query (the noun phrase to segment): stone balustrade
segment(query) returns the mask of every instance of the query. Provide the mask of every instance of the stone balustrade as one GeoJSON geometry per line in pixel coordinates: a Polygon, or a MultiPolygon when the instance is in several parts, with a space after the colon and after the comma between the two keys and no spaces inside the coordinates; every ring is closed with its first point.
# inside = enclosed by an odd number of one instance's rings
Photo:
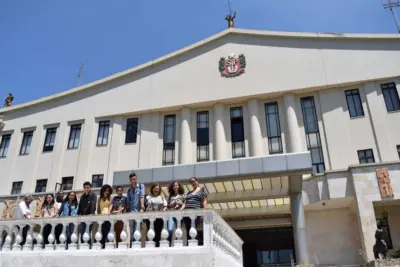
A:
{"type": "Polygon", "coordinates": [[[40,251],[45,253],[49,251],[105,250],[145,250],[162,248],[185,247],[210,247],[215,248],[232,258],[241,265],[243,261],[242,250],[243,241],[218,213],[210,209],[197,210],[169,211],[161,212],[127,213],[115,215],[75,216],[51,218],[39,218],[23,220],[0,220],[0,254],[27,251],[40,251]],[[161,219],[163,223],[160,236],[159,247],[153,241],[156,235],[154,225],[155,219],[161,219]],[[167,223],[169,218],[175,218],[177,222],[170,243],[167,223]],[[120,236],[120,241],[117,247],[114,225],[118,221],[123,221],[123,227],[120,236]],[[103,245],[99,242],[103,239],[102,225],[107,222],[111,224],[107,236],[107,242],[103,245]],[[44,244],[44,230],[46,225],[51,225],[51,230],[46,239],[48,244],[44,244]],[[182,223],[183,218],[190,218],[191,224],[190,229],[186,230],[182,223]],[[58,237],[59,243],[55,242],[56,236],[56,226],[62,230],[58,237]],[[22,244],[24,228],[26,229],[26,242],[22,244]],[[195,222],[197,217],[201,217],[199,225],[196,229],[195,222]],[[202,239],[199,245],[198,230],[202,231],[202,239]],[[131,236],[129,226],[134,226],[133,236],[131,236]],[[190,237],[187,241],[185,231],[189,231],[190,237]],[[80,233],[82,225],[86,225],[85,230],[80,233]],[[145,225],[149,225],[148,230],[145,225]]]}

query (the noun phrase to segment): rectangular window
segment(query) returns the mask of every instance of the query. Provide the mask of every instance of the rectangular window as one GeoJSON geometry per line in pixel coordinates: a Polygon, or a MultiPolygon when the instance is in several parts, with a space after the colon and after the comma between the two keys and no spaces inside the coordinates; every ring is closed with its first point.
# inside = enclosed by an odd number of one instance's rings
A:
{"type": "Polygon", "coordinates": [[[348,107],[349,111],[350,117],[357,117],[364,116],[364,113],[362,103],[358,89],[353,89],[351,90],[346,90],[345,93],[348,107]]]}
{"type": "Polygon", "coordinates": [[[73,186],[73,181],[74,177],[63,177],[62,180],[62,190],[72,190],[73,186]]]}
{"type": "Polygon", "coordinates": [[[399,110],[400,110],[400,101],[399,97],[395,83],[388,83],[386,84],[382,84],[381,87],[382,92],[384,97],[384,99],[386,106],[388,112],[399,110]]]}
{"type": "Polygon", "coordinates": [[[29,154],[32,140],[33,136],[33,131],[26,131],[28,132],[24,132],[23,138],[20,150],[20,155],[25,155],[29,154]]]}
{"type": "Polygon", "coordinates": [[[35,193],[42,193],[46,192],[47,186],[47,179],[40,179],[42,180],[37,180],[35,189],[35,193]]]}
{"type": "Polygon", "coordinates": [[[92,187],[95,188],[99,188],[103,186],[103,182],[104,176],[103,174],[95,174],[93,175],[92,176],[92,187]]]}
{"type": "Polygon", "coordinates": [[[266,103],[265,106],[266,119],[267,131],[269,150],[269,154],[274,154],[283,153],[282,143],[281,136],[280,122],[279,115],[278,105],[277,101],[272,103],[266,103]]]}
{"type": "Polygon", "coordinates": [[[373,150],[371,149],[367,149],[365,150],[359,150],[357,151],[358,153],[359,162],[360,164],[373,163],[375,162],[374,157],[373,150]]]}
{"type": "Polygon", "coordinates": [[[131,143],[136,143],[137,139],[138,120],[138,118],[129,118],[128,120],[127,118],[126,131],[126,135],[125,142],[126,144],[131,143]]]}
{"type": "Polygon", "coordinates": [[[81,124],[75,124],[70,126],[70,132],[68,144],[68,149],[72,149],[77,148],[79,147],[81,131],[81,124]]]}
{"type": "Polygon", "coordinates": [[[95,188],[99,188],[103,186],[103,181],[104,175],[102,174],[98,174],[96,175],[92,175],[92,187],[95,188]]]}
{"type": "Polygon", "coordinates": [[[317,116],[315,106],[314,99],[311,95],[311,97],[307,97],[301,98],[301,103],[303,118],[304,126],[306,135],[306,139],[307,147],[311,154],[312,163],[313,167],[313,173],[321,173],[325,171],[324,160],[321,142],[317,116]]]}
{"type": "Polygon", "coordinates": [[[231,123],[231,131],[232,153],[232,158],[238,158],[245,157],[245,150],[244,135],[243,116],[243,112],[242,107],[236,107],[230,109],[231,123]]]}
{"type": "Polygon", "coordinates": [[[209,112],[207,111],[203,111],[201,112],[197,112],[197,161],[200,162],[205,161],[209,161],[209,112]]]}
{"type": "Polygon", "coordinates": [[[46,152],[53,151],[54,147],[55,140],[57,129],[57,128],[53,127],[55,128],[47,128],[46,133],[45,141],[44,143],[43,152],[46,152]]]}
{"type": "Polygon", "coordinates": [[[23,182],[13,182],[12,186],[11,195],[16,195],[21,194],[23,182]]]}
{"type": "Polygon", "coordinates": [[[99,124],[97,142],[97,146],[106,146],[108,143],[109,130],[110,126],[110,121],[108,120],[106,121],[100,121],[99,124]]]}
{"type": "Polygon", "coordinates": [[[2,157],[6,157],[8,153],[9,143],[10,145],[11,134],[5,134],[7,135],[2,135],[1,139],[0,148],[0,158],[2,157]]]}
{"type": "Polygon", "coordinates": [[[174,115],[166,115],[164,118],[164,126],[163,147],[163,163],[162,161],[163,166],[168,165],[173,165],[175,160],[175,132],[176,116],[174,115]]]}
{"type": "Polygon", "coordinates": [[[400,145],[397,145],[397,150],[399,158],[400,160],[400,145]]]}

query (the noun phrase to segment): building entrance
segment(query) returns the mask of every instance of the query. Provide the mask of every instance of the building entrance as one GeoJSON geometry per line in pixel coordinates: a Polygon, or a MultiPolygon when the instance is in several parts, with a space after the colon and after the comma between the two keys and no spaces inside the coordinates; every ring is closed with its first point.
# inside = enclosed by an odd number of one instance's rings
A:
{"type": "Polygon", "coordinates": [[[292,262],[295,262],[295,254],[293,232],[292,227],[280,227],[278,228],[255,229],[243,230],[236,230],[237,234],[241,237],[244,242],[243,247],[243,267],[254,267],[279,265],[282,266],[290,266],[292,262]]]}

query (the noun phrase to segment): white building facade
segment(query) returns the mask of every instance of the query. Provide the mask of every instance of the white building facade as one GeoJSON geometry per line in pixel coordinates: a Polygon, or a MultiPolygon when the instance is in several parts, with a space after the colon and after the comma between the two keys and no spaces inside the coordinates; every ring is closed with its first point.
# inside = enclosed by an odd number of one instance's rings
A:
{"type": "Polygon", "coordinates": [[[128,174],[134,171],[146,186],[158,181],[164,187],[175,180],[187,184],[190,177],[196,176],[209,193],[209,208],[215,209],[244,241],[243,250],[244,266],[258,266],[262,264],[287,264],[289,256],[301,264],[360,264],[373,258],[374,234],[377,220],[384,220],[390,249],[400,249],[400,35],[390,35],[285,33],[229,29],[223,32],[171,54],[138,67],[62,93],[27,103],[0,109],[1,130],[0,163],[1,194],[3,201],[19,195],[53,191],[57,183],[62,183],[65,190],[81,190],[83,182],[90,181],[98,188],[103,184],[128,185],[128,174]],[[378,178],[380,172],[386,173],[386,190],[378,178]]]}

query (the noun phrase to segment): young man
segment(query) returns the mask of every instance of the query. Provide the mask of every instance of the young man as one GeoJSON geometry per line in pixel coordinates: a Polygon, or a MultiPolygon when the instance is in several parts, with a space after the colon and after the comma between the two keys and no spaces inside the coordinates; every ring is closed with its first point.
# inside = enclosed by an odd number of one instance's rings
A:
{"type": "MultiPolygon", "coordinates": [[[[144,206],[145,188],[143,184],[138,184],[137,179],[138,181],[136,174],[132,172],[129,176],[129,178],[131,186],[128,190],[127,195],[127,202],[128,206],[127,211],[130,212],[143,212],[145,208],[144,206]]],[[[134,239],[134,233],[136,229],[136,221],[132,220],[130,222],[130,234],[131,246],[134,239]]]]}
{"type": "MultiPolygon", "coordinates": [[[[32,212],[30,206],[32,200],[31,196],[25,196],[23,201],[20,202],[17,208],[16,217],[17,220],[30,219],[32,218],[32,212]]],[[[22,232],[22,242],[19,244],[22,246],[25,244],[28,231],[29,231],[29,226],[27,225],[23,227],[22,232]]],[[[18,230],[20,229],[18,225],[18,230]]]]}
{"type": "MultiPolygon", "coordinates": [[[[95,215],[97,198],[96,194],[93,192],[91,192],[91,183],[87,181],[83,185],[84,193],[80,198],[78,208],[78,215],[95,215]]],[[[86,229],[86,223],[82,222],[80,226],[81,239],[81,243],[84,243],[83,238],[83,234],[85,233],[86,229]]],[[[92,228],[93,224],[90,224],[89,229],[89,240],[88,242],[91,246],[91,236],[92,228]]]]}
{"type": "MultiPolygon", "coordinates": [[[[123,189],[120,185],[116,187],[117,196],[114,197],[110,205],[109,211],[110,209],[111,214],[118,214],[126,212],[127,208],[127,197],[123,195],[123,189]]],[[[118,220],[114,225],[114,229],[116,237],[116,244],[118,248],[118,243],[122,242],[120,235],[123,229],[123,221],[118,220]]]]}

